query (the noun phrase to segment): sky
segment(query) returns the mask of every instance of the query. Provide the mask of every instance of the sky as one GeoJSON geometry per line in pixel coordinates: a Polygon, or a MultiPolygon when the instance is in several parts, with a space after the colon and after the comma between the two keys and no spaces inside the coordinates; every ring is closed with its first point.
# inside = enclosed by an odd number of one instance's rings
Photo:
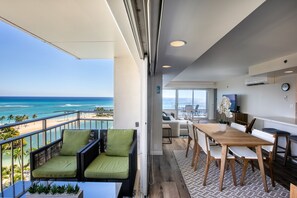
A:
{"type": "Polygon", "coordinates": [[[35,38],[27,33],[5,23],[0,20],[0,96],[70,96],[93,97],[113,97],[113,60],[104,59],[96,60],[79,60],[72,56],[54,47],[35,38]]]}

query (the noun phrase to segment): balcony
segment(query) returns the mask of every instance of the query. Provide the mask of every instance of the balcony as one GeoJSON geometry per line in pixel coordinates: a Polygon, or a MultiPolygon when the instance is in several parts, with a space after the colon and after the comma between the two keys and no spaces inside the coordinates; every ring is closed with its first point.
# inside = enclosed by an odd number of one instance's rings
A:
{"type": "Polygon", "coordinates": [[[0,167],[2,171],[0,171],[0,189],[1,193],[7,189],[11,186],[23,185],[21,181],[30,181],[30,161],[29,156],[30,152],[46,145],[60,138],[63,129],[106,129],[113,128],[113,123],[112,112],[81,111],[68,113],[37,119],[0,126],[1,137],[0,144],[0,167]],[[11,138],[6,137],[16,136],[11,138]]]}

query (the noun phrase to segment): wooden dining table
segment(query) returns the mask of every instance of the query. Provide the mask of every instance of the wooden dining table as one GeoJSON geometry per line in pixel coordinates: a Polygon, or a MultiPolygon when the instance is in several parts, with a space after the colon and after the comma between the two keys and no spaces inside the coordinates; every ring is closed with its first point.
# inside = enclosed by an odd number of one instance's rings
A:
{"type": "Polygon", "coordinates": [[[267,141],[256,137],[250,134],[242,132],[238,130],[227,126],[226,131],[220,131],[220,127],[218,123],[209,124],[205,124],[193,123],[193,127],[198,129],[203,132],[212,139],[216,142],[222,146],[222,150],[221,165],[219,183],[219,190],[222,191],[223,187],[224,174],[225,172],[228,149],[229,146],[240,146],[255,147],[262,179],[265,192],[268,192],[268,190],[265,173],[263,161],[262,150],[262,146],[267,145],[273,145],[273,143],[267,141]]]}

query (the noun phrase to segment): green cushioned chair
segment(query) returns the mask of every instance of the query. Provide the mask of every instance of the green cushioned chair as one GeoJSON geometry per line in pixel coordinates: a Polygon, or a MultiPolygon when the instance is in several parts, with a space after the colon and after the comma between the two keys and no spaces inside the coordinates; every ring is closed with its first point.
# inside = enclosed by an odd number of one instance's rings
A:
{"type": "Polygon", "coordinates": [[[112,130],[100,130],[100,140],[95,141],[91,146],[84,150],[81,154],[81,164],[83,180],[86,181],[119,182],[123,183],[120,191],[120,196],[128,196],[133,197],[133,192],[134,184],[137,168],[137,134],[136,130],[114,129],[112,130]]]}
{"type": "Polygon", "coordinates": [[[61,138],[41,148],[30,153],[30,160],[31,180],[40,179],[49,180],[47,179],[64,180],[81,180],[81,170],[80,159],[81,155],[80,153],[98,139],[98,130],[88,130],[70,129],[62,130],[61,138]]]}

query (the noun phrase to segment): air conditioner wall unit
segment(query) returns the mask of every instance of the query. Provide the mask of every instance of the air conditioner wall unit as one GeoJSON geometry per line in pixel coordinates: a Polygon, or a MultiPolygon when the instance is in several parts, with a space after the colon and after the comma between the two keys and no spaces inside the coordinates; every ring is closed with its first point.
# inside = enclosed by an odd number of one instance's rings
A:
{"type": "Polygon", "coordinates": [[[248,86],[252,86],[259,85],[268,84],[272,82],[272,78],[267,76],[253,76],[255,77],[250,77],[245,80],[245,85],[248,86]]]}

